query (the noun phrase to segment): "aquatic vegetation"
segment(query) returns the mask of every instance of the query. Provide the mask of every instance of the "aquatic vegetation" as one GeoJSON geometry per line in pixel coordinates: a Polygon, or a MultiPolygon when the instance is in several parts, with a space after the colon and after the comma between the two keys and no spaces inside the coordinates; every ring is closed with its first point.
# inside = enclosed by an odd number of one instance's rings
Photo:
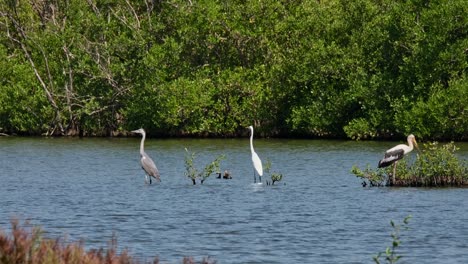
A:
{"type": "Polygon", "coordinates": [[[186,170],[185,175],[186,176],[192,180],[193,185],[196,185],[196,178],[200,179],[200,183],[203,184],[205,180],[209,177],[215,172],[220,171],[220,163],[225,157],[224,155],[220,155],[217,157],[210,163],[206,165],[202,171],[200,171],[195,167],[194,162],[194,161],[196,157],[196,153],[195,152],[191,152],[186,148],[185,147],[186,154],[184,160],[185,158],[185,166],[186,170]]]}
{"type": "MultiPolygon", "coordinates": [[[[95,249],[85,250],[82,242],[71,243],[59,238],[55,239],[44,238],[42,229],[37,227],[29,228],[20,225],[19,220],[11,220],[12,226],[10,235],[0,231],[0,263],[17,263],[40,264],[76,263],[83,264],[115,264],[119,263],[134,264],[143,262],[129,255],[127,250],[117,251],[117,238],[112,239],[107,249],[95,249]]],[[[197,263],[204,264],[214,264],[217,262],[208,258],[204,258],[200,261],[196,261],[193,257],[184,257],[181,263],[186,264],[193,264],[197,263]]],[[[150,262],[156,264],[160,263],[157,256],[150,262]]],[[[151,263],[146,261],[143,263],[151,263]]]]}
{"type": "MultiPolygon", "coordinates": [[[[464,186],[468,184],[468,169],[467,162],[456,157],[455,153],[458,149],[453,142],[440,146],[438,142],[424,143],[422,150],[417,156],[415,161],[411,164],[408,163],[408,158],[404,158],[398,161],[398,165],[396,168],[396,177],[393,186],[437,187],[450,186],[464,186]]],[[[356,166],[352,167],[351,172],[355,175],[363,180],[363,186],[388,186],[390,182],[390,178],[393,172],[392,167],[382,168],[373,170],[368,163],[366,170],[362,170],[356,166]]]]}
{"type": "Polygon", "coordinates": [[[386,179],[382,169],[379,169],[375,171],[371,169],[369,164],[367,164],[367,166],[365,170],[363,172],[360,168],[355,165],[352,167],[351,172],[356,175],[356,177],[362,178],[363,180],[362,185],[366,187],[369,183],[370,186],[382,186],[382,183],[384,183],[386,179]]]}
{"type": "Polygon", "coordinates": [[[404,256],[402,256],[397,254],[397,248],[400,246],[401,242],[400,237],[401,239],[400,232],[402,230],[408,230],[409,220],[413,217],[410,215],[406,217],[405,217],[402,224],[395,224],[395,222],[394,221],[390,221],[391,227],[392,225],[393,230],[391,234],[392,239],[392,243],[391,247],[387,247],[385,251],[386,252],[380,252],[375,256],[373,258],[374,262],[378,264],[380,264],[380,258],[384,256],[384,260],[388,263],[395,263],[400,259],[404,256]]]}
{"type": "MultiPolygon", "coordinates": [[[[283,177],[282,173],[276,172],[271,172],[272,162],[267,157],[264,170],[266,174],[270,174],[271,180],[271,186],[275,184],[275,182],[279,182],[281,181],[283,177]]],[[[270,183],[269,181],[267,181],[267,185],[269,185],[270,183]]]]}
{"type": "Polygon", "coordinates": [[[279,173],[272,173],[271,175],[272,185],[276,184],[274,183],[277,182],[278,182],[282,180],[283,175],[279,173]]]}

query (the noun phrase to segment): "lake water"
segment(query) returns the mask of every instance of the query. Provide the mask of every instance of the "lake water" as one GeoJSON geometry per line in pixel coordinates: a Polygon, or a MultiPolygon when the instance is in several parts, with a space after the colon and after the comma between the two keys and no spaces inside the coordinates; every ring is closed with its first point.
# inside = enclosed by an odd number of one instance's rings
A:
{"type": "MultiPolygon", "coordinates": [[[[0,228],[9,232],[11,219],[30,220],[31,224],[41,226],[49,237],[67,237],[67,241],[83,241],[87,248],[106,247],[115,233],[120,248],[127,248],[130,254],[144,261],[156,256],[164,263],[181,263],[183,256],[192,256],[198,260],[207,256],[221,263],[372,263],[372,257],[392,244],[390,220],[400,223],[407,215],[412,215],[408,230],[402,230],[400,254],[405,256],[401,263],[468,263],[468,188],[362,188],[360,180],[349,172],[354,163],[363,169],[367,164],[376,165],[384,150],[397,142],[365,142],[310,140],[254,140],[255,149],[264,162],[268,158],[272,163],[272,170],[284,173],[283,181],[274,186],[253,184],[253,172],[248,139],[208,140],[163,140],[151,139],[146,141],[146,152],[153,158],[161,173],[162,183],[145,185],[144,174],[139,165],[139,138],[93,139],[59,138],[26,138],[4,137],[0,139],[0,228]],[[184,147],[199,153],[196,162],[199,168],[223,153],[226,157],[220,168],[230,170],[233,180],[222,180],[212,176],[202,185],[192,185],[190,180],[184,176],[184,147]]],[[[458,143],[461,158],[468,159],[468,143],[458,143]]]]}

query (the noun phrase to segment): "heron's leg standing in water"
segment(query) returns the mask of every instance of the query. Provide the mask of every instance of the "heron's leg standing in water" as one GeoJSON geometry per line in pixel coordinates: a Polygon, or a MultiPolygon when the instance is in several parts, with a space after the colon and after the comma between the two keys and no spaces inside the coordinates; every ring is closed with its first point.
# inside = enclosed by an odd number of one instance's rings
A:
{"type": "Polygon", "coordinates": [[[150,175],[149,177],[149,181],[151,185],[152,184],[152,180],[150,175]]]}
{"type": "Polygon", "coordinates": [[[261,177],[263,176],[259,176],[259,182],[261,183],[262,182],[261,177]]]}
{"type": "Polygon", "coordinates": [[[256,183],[256,181],[255,168],[253,171],[254,179],[254,183],[256,183]]]}

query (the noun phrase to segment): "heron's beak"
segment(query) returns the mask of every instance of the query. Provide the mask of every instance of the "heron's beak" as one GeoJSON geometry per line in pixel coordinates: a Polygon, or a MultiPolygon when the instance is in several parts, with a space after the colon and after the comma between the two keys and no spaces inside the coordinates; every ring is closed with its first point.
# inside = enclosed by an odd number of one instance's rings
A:
{"type": "Polygon", "coordinates": [[[132,130],[134,131],[130,131],[133,133],[139,133],[139,130],[132,130]]]}

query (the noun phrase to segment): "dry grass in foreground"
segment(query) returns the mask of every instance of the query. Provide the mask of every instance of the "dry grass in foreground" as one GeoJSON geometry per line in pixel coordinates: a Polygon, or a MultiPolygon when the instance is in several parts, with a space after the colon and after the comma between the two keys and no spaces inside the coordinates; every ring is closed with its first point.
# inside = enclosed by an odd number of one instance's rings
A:
{"type": "MultiPolygon", "coordinates": [[[[137,259],[130,256],[126,250],[119,253],[117,251],[117,244],[115,240],[111,241],[111,246],[107,249],[97,249],[85,250],[82,243],[66,243],[60,239],[47,239],[42,236],[43,231],[39,228],[28,229],[21,226],[18,220],[12,220],[12,228],[10,236],[2,231],[0,231],[0,264],[14,264],[18,263],[25,264],[66,264],[70,263],[89,264],[111,264],[124,263],[129,264],[142,262],[137,259]]],[[[191,257],[184,257],[181,263],[186,264],[193,264],[197,263],[204,264],[214,264],[217,262],[206,257],[198,262],[191,257]]],[[[157,257],[150,262],[144,262],[157,264],[160,263],[157,257]]]]}

